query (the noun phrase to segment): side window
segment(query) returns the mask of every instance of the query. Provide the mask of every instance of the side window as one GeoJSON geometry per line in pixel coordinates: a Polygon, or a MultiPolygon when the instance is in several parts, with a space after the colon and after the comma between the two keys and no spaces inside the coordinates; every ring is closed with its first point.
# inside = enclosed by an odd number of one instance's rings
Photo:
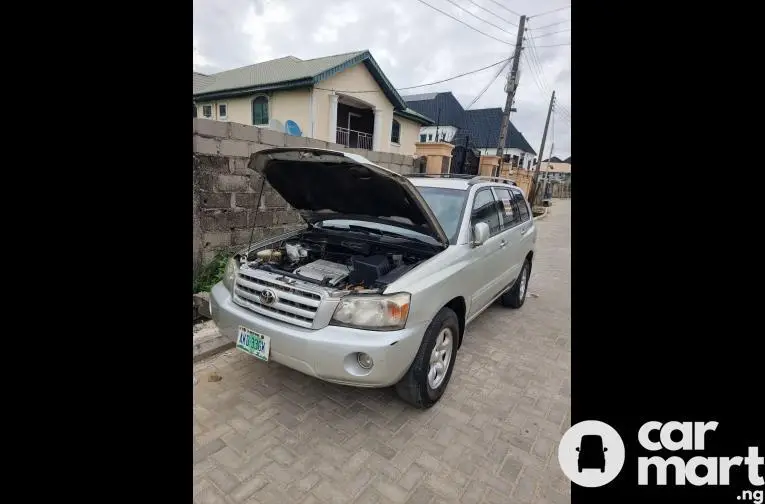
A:
{"type": "Polygon", "coordinates": [[[471,225],[475,225],[479,222],[486,222],[489,226],[491,235],[498,233],[500,229],[500,224],[499,215],[497,211],[497,203],[490,189],[482,189],[477,192],[474,199],[471,217],[471,225]]]}
{"type": "Polygon", "coordinates": [[[520,221],[522,222],[526,222],[530,220],[530,212],[528,206],[524,197],[520,191],[512,190],[513,194],[516,205],[519,211],[520,221]]]}
{"type": "Polygon", "coordinates": [[[253,125],[265,125],[269,124],[269,120],[268,99],[266,96],[258,96],[252,100],[252,111],[253,125]]]}
{"type": "Polygon", "coordinates": [[[391,138],[391,142],[396,143],[400,143],[400,124],[395,118],[392,122],[391,138]]]}
{"type": "Polygon", "coordinates": [[[503,220],[502,229],[509,229],[521,223],[520,215],[513,201],[514,197],[507,188],[495,188],[495,191],[499,200],[500,206],[500,210],[503,220]]]}

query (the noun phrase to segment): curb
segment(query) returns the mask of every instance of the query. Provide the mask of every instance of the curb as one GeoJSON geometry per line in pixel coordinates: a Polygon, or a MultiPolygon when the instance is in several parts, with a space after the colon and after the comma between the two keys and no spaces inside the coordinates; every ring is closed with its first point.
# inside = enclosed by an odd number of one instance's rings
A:
{"type": "Polygon", "coordinates": [[[549,211],[549,207],[544,207],[545,209],[544,213],[542,215],[535,217],[534,216],[534,221],[541,220],[545,218],[548,215],[549,211]]]}
{"type": "Polygon", "coordinates": [[[202,329],[193,335],[193,361],[194,363],[234,347],[235,343],[220,333],[220,332],[213,322],[210,322],[211,325],[202,329]]]}

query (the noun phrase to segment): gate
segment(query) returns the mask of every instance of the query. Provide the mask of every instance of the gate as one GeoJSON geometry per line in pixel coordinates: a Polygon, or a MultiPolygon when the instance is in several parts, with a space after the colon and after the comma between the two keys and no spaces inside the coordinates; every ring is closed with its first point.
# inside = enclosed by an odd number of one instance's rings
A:
{"type": "Polygon", "coordinates": [[[480,158],[473,149],[460,145],[453,148],[452,153],[451,164],[449,172],[455,174],[459,174],[478,175],[480,158]]]}

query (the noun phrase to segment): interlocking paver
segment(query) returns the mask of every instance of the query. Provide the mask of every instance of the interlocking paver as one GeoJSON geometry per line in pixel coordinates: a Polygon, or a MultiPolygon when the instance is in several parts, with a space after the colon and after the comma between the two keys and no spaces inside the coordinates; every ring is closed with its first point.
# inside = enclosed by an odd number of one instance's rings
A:
{"type": "Polygon", "coordinates": [[[428,411],[414,410],[396,398],[395,391],[359,389],[324,383],[273,363],[263,364],[233,349],[193,366],[198,382],[194,389],[194,502],[199,503],[285,504],[290,503],[408,504],[516,502],[537,504],[570,502],[570,484],[557,466],[557,445],[570,420],[570,202],[557,200],[547,218],[538,222],[538,245],[526,303],[521,310],[509,310],[498,305],[490,307],[470,326],[456,361],[451,383],[440,402],[428,411]],[[223,378],[219,381],[207,381],[213,371],[223,378]]]}

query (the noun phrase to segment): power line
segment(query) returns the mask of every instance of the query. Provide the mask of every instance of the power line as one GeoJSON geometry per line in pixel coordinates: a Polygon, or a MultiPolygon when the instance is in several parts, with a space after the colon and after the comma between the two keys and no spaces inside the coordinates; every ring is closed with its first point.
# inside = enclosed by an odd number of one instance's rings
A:
{"type": "Polygon", "coordinates": [[[463,11],[467,13],[471,16],[483,22],[488,24],[493,27],[498,29],[501,31],[510,35],[514,35],[514,34],[497,25],[478,16],[474,14],[465,8],[461,6],[452,0],[445,0],[449,3],[453,5],[463,11]]]}
{"type": "Polygon", "coordinates": [[[488,34],[478,29],[447,13],[428,3],[423,0],[416,0],[419,2],[444,15],[460,23],[474,31],[499,42],[503,43],[507,45],[514,46],[512,43],[498,38],[488,34]]]}
{"type": "Polygon", "coordinates": [[[571,7],[570,3],[569,5],[552,10],[548,11],[538,14],[530,16],[528,17],[532,18],[536,18],[556,12],[566,9],[570,8],[571,7]]]}
{"type": "Polygon", "coordinates": [[[569,20],[563,20],[565,21],[561,21],[538,27],[534,28],[535,27],[530,28],[530,30],[539,30],[550,27],[555,26],[569,22],[571,21],[569,20]]]}
{"type": "Polygon", "coordinates": [[[522,15],[508,8],[495,0],[488,0],[505,10],[515,15],[520,17],[522,15]]]}
{"type": "Polygon", "coordinates": [[[536,39],[552,35],[571,31],[571,28],[568,29],[565,29],[557,31],[540,34],[541,35],[536,35],[536,39]]]}
{"type": "Polygon", "coordinates": [[[546,48],[553,47],[566,46],[570,46],[571,44],[571,42],[567,42],[569,43],[565,43],[549,45],[535,46],[538,48],[546,48]]]}
{"type": "Polygon", "coordinates": [[[487,9],[479,4],[478,4],[472,0],[468,0],[470,3],[483,10],[492,15],[505,22],[509,24],[518,27],[517,23],[515,23],[511,21],[500,16],[494,12],[490,10],[487,9]]]}
{"type": "Polygon", "coordinates": [[[470,103],[464,110],[468,110],[479,100],[502,73],[505,68],[510,61],[509,58],[505,63],[487,84],[481,91],[470,103]]]}
{"type": "MultiPolygon", "coordinates": [[[[446,82],[480,72],[504,63],[503,67],[513,58],[511,57],[481,68],[460,74],[437,81],[427,83],[418,85],[398,88],[396,88],[397,91],[401,91],[429,86],[446,82]]],[[[379,90],[363,90],[355,91],[337,90],[344,93],[375,93],[382,92],[379,90]]],[[[314,88],[329,91],[336,91],[333,89],[323,88],[318,86],[314,88]]]]}

